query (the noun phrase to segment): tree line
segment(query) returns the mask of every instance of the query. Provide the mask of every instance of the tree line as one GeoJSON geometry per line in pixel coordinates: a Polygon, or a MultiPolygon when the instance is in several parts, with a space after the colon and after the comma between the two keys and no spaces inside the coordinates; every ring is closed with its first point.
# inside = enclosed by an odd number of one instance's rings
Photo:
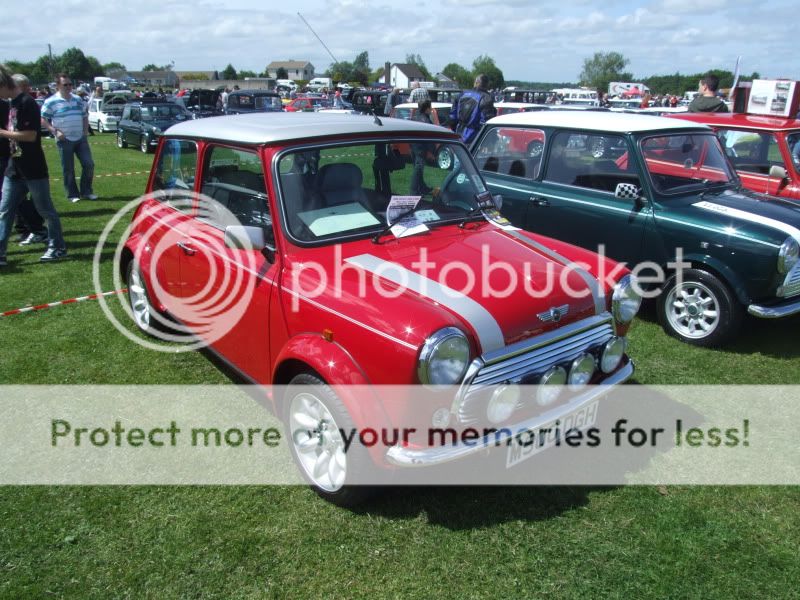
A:
{"type": "MultiPolygon", "coordinates": [[[[618,52],[597,52],[591,57],[586,58],[577,83],[568,82],[506,81],[502,72],[493,58],[487,55],[481,55],[475,58],[470,68],[454,63],[447,64],[440,72],[457,83],[459,88],[471,88],[476,75],[482,73],[488,75],[490,88],[499,89],[509,85],[532,89],[549,89],[581,85],[593,89],[606,91],[610,81],[636,81],[646,84],[654,93],[681,95],[686,91],[696,89],[698,81],[705,73],[660,75],[636,78],[626,69],[630,61],[618,52]]],[[[26,74],[34,83],[51,82],[56,73],[63,72],[78,80],[90,81],[97,76],[118,76],[126,71],[126,66],[118,62],[101,63],[97,58],[85,55],[81,49],[73,46],[59,55],[43,55],[31,62],[9,60],[5,63],[12,71],[26,74]]],[[[351,61],[332,62],[324,74],[336,81],[366,86],[380,79],[384,72],[384,67],[370,68],[368,51],[362,51],[351,61]]],[[[259,73],[245,69],[237,70],[230,62],[219,75],[225,80],[242,80],[248,77],[267,77],[267,69],[259,73]]],[[[419,54],[410,53],[405,56],[405,63],[417,66],[426,81],[433,81],[434,77],[419,54]]],[[[720,88],[727,88],[733,84],[733,72],[719,69],[711,69],[720,79],[720,88]]],[[[142,71],[163,71],[172,69],[172,64],[162,65],[151,63],[143,66],[142,71]]],[[[288,72],[284,69],[278,69],[277,79],[288,79],[288,72]]],[[[191,73],[186,78],[203,79],[208,77],[202,73],[191,73]]],[[[742,80],[759,79],[759,72],[754,72],[748,76],[742,76],[742,80]]]]}

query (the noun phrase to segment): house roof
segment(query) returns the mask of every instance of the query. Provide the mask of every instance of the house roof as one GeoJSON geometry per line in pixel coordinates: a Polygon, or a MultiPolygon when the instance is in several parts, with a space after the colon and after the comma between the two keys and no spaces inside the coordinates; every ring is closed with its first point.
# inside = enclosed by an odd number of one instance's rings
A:
{"type": "Polygon", "coordinates": [[[396,63],[392,66],[400,70],[404,75],[410,79],[415,79],[424,80],[425,76],[416,64],[406,64],[396,63]]]}
{"type": "Polygon", "coordinates": [[[135,79],[162,79],[166,80],[173,76],[177,77],[177,73],[173,71],[128,71],[129,76],[135,79]]]}
{"type": "Polygon", "coordinates": [[[272,61],[267,65],[267,69],[276,69],[280,68],[293,69],[303,69],[309,66],[314,66],[308,61],[300,61],[291,60],[287,61],[272,61]]]}

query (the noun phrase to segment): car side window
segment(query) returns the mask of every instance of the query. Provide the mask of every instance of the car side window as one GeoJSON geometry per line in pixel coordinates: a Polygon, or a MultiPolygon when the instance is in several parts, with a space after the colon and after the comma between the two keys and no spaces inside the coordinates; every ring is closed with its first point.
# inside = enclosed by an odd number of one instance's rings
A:
{"type": "Polygon", "coordinates": [[[800,133],[792,133],[787,136],[786,140],[796,169],[800,171],[800,133]]]}
{"type": "Polygon", "coordinates": [[[545,140],[545,132],[539,129],[508,127],[494,127],[481,140],[475,154],[479,169],[528,179],[538,178],[545,140]]]}
{"type": "Polygon", "coordinates": [[[737,170],[745,171],[767,175],[772,166],[780,166],[785,168],[785,164],[781,155],[778,141],[774,135],[766,132],[758,132],[729,129],[721,129],[717,131],[717,135],[722,143],[726,154],[737,170]]]}
{"type": "Polygon", "coordinates": [[[153,190],[162,192],[164,201],[175,208],[184,212],[189,212],[192,204],[192,192],[194,188],[197,166],[197,146],[193,141],[173,139],[168,139],[164,143],[156,165],[153,183],[153,190]]]}
{"type": "Polygon", "coordinates": [[[126,106],[123,112],[122,119],[126,120],[130,119],[131,113],[131,108],[128,106],[126,106]]]}
{"type": "Polygon", "coordinates": [[[550,147],[544,179],[551,182],[574,186],[614,194],[618,183],[628,183],[641,186],[639,175],[635,170],[635,166],[628,158],[628,149],[624,137],[612,134],[598,133],[558,132],[553,138],[550,147]]]}
{"type": "Polygon", "coordinates": [[[260,157],[257,153],[233,148],[216,146],[207,151],[199,205],[198,218],[224,230],[227,226],[238,225],[264,227],[270,240],[272,236],[272,222],[269,212],[268,200],[260,157]]]}

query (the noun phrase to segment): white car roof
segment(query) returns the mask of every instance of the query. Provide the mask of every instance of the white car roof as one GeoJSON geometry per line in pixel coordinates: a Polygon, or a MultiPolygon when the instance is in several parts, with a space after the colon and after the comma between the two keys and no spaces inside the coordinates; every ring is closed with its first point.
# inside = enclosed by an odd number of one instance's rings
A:
{"type": "Polygon", "coordinates": [[[377,124],[373,116],[369,115],[324,112],[292,113],[274,112],[211,117],[187,121],[172,126],[164,133],[166,137],[185,137],[218,140],[247,144],[264,144],[287,141],[298,141],[314,137],[333,135],[344,135],[434,132],[439,135],[448,133],[440,127],[410,120],[380,117],[381,126],[377,124]]]}
{"type": "Polygon", "coordinates": [[[491,119],[486,123],[496,125],[531,126],[539,126],[583,129],[616,132],[621,133],[655,131],[670,129],[685,129],[686,125],[675,119],[643,114],[616,113],[600,111],[551,110],[553,111],[520,112],[507,114],[491,119]]]}
{"type": "MultiPolygon", "coordinates": [[[[418,102],[407,102],[395,105],[394,108],[418,108],[418,102]]],[[[431,102],[431,106],[433,109],[440,108],[451,108],[453,103],[435,102],[431,102]]]]}

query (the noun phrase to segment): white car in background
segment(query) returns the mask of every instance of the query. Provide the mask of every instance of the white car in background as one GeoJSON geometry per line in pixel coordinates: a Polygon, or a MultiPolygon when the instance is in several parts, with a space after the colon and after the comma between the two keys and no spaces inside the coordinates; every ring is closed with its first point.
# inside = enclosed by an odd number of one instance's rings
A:
{"type": "Polygon", "coordinates": [[[118,123],[124,107],[130,97],[134,96],[131,92],[110,92],[103,94],[103,98],[95,98],[90,101],[88,115],[89,127],[101,133],[109,131],[113,132],[118,130],[118,123]]]}

